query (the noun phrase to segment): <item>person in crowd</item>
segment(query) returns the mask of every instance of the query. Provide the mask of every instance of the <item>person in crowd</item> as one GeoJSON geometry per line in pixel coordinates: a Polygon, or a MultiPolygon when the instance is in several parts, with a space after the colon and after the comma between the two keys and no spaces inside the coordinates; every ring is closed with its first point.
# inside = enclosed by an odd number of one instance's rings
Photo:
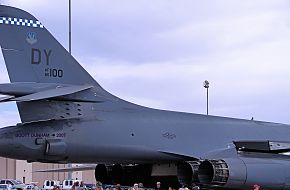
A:
{"type": "Polygon", "coordinates": [[[139,190],[139,186],[138,183],[135,183],[132,188],[132,190],[139,190]]]}
{"type": "Polygon", "coordinates": [[[182,186],[177,190],[184,190],[184,187],[182,186]]]}
{"type": "Polygon", "coordinates": [[[114,190],[122,190],[121,185],[119,183],[115,185],[114,190]]]}
{"type": "Polygon", "coordinates": [[[257,184],[253,185],[253,190],[260,190],[261,186],[257,184]]]}
{"type": "Polygon", "coordinates": [[[140,190],[144,190],[144,186],[143,183],[139,183],[138,185],[138,189],[140,190]]]}
{"type": "Polygon", "coordinates": [[[200,190],[200,187],[198,185],[194,184],[192,184],[192,188],[190,189],[195,190],[200,190]]]}
{"type": "Polygon", "coordinates": [[[83,181],[79,182],[81,183],[77,182],[76,183],[76,190],[86,190],[86,186],[85,186],[83,181]],[[78,186],[78,184],[79,184],[79,185],[78,186]]]}
{"type": "Polygon", "coordinates": [[[156,186],[155,190],[163,190],[161,187],[161,182],[157,182],[156,185],[156,186]]]}
{"type": "Polygon", "coordinates": [[[96,190],[103,190],[102,185],[103,184],[99,181],[96,181],[96,190]]]}
{"type": "Polygon", "coordinates": [[[76,186],[75,183],[74,183],[71,188],[71,190],[76,190],[76,186]]]}

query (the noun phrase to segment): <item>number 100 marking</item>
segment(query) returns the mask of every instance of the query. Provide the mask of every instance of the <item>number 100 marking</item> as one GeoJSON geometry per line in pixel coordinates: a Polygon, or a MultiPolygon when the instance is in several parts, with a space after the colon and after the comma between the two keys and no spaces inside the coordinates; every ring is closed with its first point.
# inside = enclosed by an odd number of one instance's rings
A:
{"type": "Polygon", "coordinates": [[[52,77],[59,77],[59,78],[63,77],[63,70],[61,69],[54,69],[49,68],[45,69],[45,76],[52,77]]]}

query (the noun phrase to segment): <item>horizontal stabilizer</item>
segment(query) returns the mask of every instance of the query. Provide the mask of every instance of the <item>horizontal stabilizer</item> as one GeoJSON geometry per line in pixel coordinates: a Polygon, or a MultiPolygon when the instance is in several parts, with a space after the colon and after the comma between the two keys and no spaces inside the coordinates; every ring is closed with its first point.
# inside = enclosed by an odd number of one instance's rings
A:
{"type": "Polygon", "coordinates": [[[12,101],[10,100],[16,97],[12,96],[3,96],[5,97],[0,97],[0,103],[5,102],[7,102],[12,101]]]}
{"type": "Polygon", "coordinates": [[[0,84],[0,94],[8,96],[0,99],[0,103],[3,102],[13,101],[22,102],[29,102],[33,101],[46,100],[48,99],[58,101],[84,102],[103,102],[109,99],[106,95],[98,92],[95,86],[89,85],[76,85],[53,83],[44,83],[22,82],[18,82],[16,83],[12,83],[0,84]]]}
{"type": "Polygon", "coordinates": [[[14,101],[18,101],[22,102],[27,101],[32,101],[46,99],[62,96],[63,96],[75,93],[86,90],[92,88],[92,86],[70,86],[66,87],[61,87],[54,89],[47,90],[31,94],[12,99],[14,101]]]}

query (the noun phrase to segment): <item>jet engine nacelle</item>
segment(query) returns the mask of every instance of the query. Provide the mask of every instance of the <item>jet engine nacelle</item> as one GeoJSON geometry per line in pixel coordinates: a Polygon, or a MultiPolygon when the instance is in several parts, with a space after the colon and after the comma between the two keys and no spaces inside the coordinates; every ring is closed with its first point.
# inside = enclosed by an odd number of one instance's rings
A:
{"type": "Polygon", "coordinates": [[[221,160],[206,160],[201,163],[198,169],[198,178],[200,183],[209,185],[213,186],[217,186],[234,189],[250,189],[254,184],[258,184],[262,187],[268,189],[290,189],[290,160],[273,158],[262,158],[244,157],[239,158],[229,158],[221,160]]]}
{"type": "Polygon", "coordinates": [[[147,184],[150,179],[151,175],[150,176],[151,173],[152,165],[148,164],[134,165],[123,165],[123,166],[119,164],[111,165],[98,164],[95,169],[95,177],[96,181],[100,181],[104,183],[111,184],[115,184],[120,183],[123,185],[131,185],[137,182],[142,182],[146,184],[147,184]]]}

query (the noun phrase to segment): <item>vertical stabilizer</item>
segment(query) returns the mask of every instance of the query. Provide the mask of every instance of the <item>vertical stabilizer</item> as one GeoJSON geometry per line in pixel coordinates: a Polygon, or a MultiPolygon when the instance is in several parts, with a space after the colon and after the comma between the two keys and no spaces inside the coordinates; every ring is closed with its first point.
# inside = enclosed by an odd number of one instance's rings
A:
{"type": "Polygon", "coordinates": [[[16,8],[0,5],[0,43],[11,82],[28,82],[51,83],[71,84],[80,85],[88,84],[98,86],[97,82],[83,69],[80,65],[67,51],[47,30],[37,19],[30,14],[22,10],[16,8]]]}
{"type": "MultiPolygon", "coordinates": [[[[26,82],[44,84],[49,84],[51,83],[62,86],[79,86],[76,88],[81,88],[85,86],[91,86],[91,88],[81,93],[81,99],[87,97],[98,97],[113,97],[100,87],[100,86],[87,72],[47,30],[34,16],[22,10],[16,8],[0,5],[0,43],[10,80],[13,83],[19,82],[23,83],[26,82]]],[[[43,99],[30,102],[17,102],[18,108],[22,122],[31,122],[43,120],[68,118],[83,117],[83,113],[78,113],[83,103],[72,102],[54,101],[43,99]],[[65,110],[77,110],[70,114],[65,110]]]]}

